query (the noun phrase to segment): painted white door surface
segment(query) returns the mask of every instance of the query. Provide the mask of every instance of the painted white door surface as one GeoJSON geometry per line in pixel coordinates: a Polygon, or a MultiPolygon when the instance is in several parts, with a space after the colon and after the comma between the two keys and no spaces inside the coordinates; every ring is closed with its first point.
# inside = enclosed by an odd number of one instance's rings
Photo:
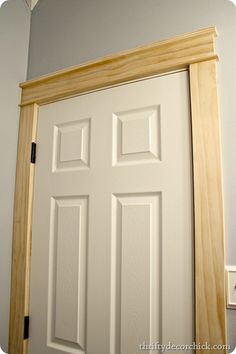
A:
{"type": "MultiPolygon", "coordinates": [[[[95,92],[40,107],[37,141],[37,152],[33,217],[32,269],[31,277],[29,354],[83,354],[129,354],[162,352],[143,346],[155,343],[192,344],[194,316],[193,295],[193,208],[191,158],[191,135],[188,78],[187,72],[180,72],[95,92]]],[[[182,349],[173,352],[183,353],[182,349]]]]}

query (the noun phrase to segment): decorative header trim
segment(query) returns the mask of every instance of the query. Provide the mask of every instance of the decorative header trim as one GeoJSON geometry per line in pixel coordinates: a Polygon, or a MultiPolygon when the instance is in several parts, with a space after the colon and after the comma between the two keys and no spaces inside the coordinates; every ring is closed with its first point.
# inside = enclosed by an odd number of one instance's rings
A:
{"type": "Polygon", "coordinates": [[[199,31],[150,44],[92,61],[60,71],[21,84],[20,87],[23,88],[21,105],[25,105],[33,103],[44,104],[83,93],[123,83],[130,81],[161,74],[167,71],[171,71],[188,68],[190,64],[218,58],[215,52],[215,43],[216,31],[215,27],[210,27],[199,31]]]}

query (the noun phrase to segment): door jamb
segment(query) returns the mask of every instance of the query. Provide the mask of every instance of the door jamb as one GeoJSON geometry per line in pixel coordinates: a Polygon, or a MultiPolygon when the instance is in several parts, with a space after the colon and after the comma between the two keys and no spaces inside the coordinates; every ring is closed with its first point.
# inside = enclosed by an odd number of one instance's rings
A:
{"type": "MultiPolygon", "coordinates": [[[[38,109],[39,106],[96,90],[182,69],[189,70],[191,98],[192,139],[193,157],[195,246],[195,337],[196,343],[207,343],[211,345],[226,345],[225,281],[223,197],[222,187],[221,150],[220,138],[216,64],[218,58],[215,52],[215,44],[216,30],[214,26],[194,32],[126,51],[41,77],[21,84],[22,94],[18,146],[13,226],[12,271],[9,340],[9,354],[26,354],[28,350],[28,340],[23,340],[24,326],[24,316],[29,315],[29,301],[32,225],[32,210],[34,175],[34,165],[30,164],[31,144],[36,141],[38,109]]],[[[204,350],[196,350],[197,353],[208,353],[204,350]]],[[[226,349],[222,348],[218,353],[226,353],[226,349]]]]}

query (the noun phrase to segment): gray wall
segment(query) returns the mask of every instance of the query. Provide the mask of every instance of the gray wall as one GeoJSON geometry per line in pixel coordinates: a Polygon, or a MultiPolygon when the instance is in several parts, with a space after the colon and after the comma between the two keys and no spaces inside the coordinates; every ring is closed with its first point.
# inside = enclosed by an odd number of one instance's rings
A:
{"type": "MultiPolygon", "coordinates": [[[[236,103],[235,95],[236,89],[236,9],[232,3],[227,0],[116,0],[40,0],[33,12],[32,17],[28,77],[31,78],[102,56],[125,49],[191,31],[211,25],[216,25],[219,32],[218,45],[218,52],[220,56],[219,73],[219,79],[221,110],[221,124],[222,132],[225,211],[227,264],[236,264],[236,219],[235,215],[236,195],[236,103]]],[[[236,345],[236,311],[230,310],[228,314],[228,340],[231,345],[236,345]]]]}
{"type": "Polygon", "coordinates": [[[16,154],[18,129],[20,93],[18,86],[20,82],[26,79],[30,25],[30,11],[23,0],[9,0],[0,8],[0,124],[0,159],[1,163],[0,176],[0,345],[6,351],[7,349],[8,335],[10,284],[11,256],[12,229],[13,207],[13,201],[15,178],[16,154]]]}

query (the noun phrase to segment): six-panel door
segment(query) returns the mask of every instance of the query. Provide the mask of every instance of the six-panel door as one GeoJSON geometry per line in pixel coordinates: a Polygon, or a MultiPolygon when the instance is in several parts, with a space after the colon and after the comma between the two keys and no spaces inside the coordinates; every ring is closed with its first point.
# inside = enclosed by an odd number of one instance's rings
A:
{"type": "Polygon", "coordinates": [[[31,321],[29,347],[29,354],[57,354],[61,353],[88,354],[125,354],[148,353],[159,353],[158,343],[191,344],[193,340],[193,225],[190,112],[187,72],[182,72],[137,82],[84,95],[40,107],[37,143],[37,157],[34,194],[32,264],[30,310],[31,321]],[[153,346],[148,349],[144,345],[156,343],[156,351],[153,346]]]}

